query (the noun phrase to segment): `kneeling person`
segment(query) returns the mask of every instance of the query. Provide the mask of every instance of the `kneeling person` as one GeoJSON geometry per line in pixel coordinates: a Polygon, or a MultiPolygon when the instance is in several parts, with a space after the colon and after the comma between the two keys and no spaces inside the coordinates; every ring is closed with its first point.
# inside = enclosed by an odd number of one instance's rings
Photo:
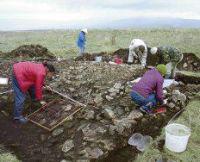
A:
{"type": "Polygon", "coordinates": [[[134,84],[132,88],[131,97],[134,102],[140,106],[140,110],[147,113],[151,113],[152,111],[152,107],[154,107],[158,104],[157,103],[163,104],[163,86],[164,78],[163,78],[166,74],[166,72],[167,70],[165,65],[161,64],[160,64],[155,68],[151,69],[145,73],[138,83],[134,84]]]}

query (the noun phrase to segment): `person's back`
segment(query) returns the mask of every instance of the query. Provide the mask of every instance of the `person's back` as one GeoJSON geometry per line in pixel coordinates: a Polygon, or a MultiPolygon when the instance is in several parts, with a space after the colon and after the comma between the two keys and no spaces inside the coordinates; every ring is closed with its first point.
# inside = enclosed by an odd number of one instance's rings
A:
{"type": "Polygon", "coordinates": [[[166,63],[164,64],[171,62],[179,62],[182,56],[182,54],[179,49],[175,48],[176,47],[164,46],[160,46],[162,47],[158,47],[158,48],[160,52],[160,54],[159,52],[161,58],[160,63],[166,63]]]}
{"type": "Polygon", "coordinates": [[[21,88],[24,92],[28,90],[30,87],[31,86],[35,84],[36,85],[43,84],[38,82],[43,82],[44,79],[46,74],[45,69],[43,65],[44,64],[39,63],[25,62],[21,62],[13,65],[14,74],[21,88]]]}
{"type": "Polygon", "coordinates": [[[143,40],[139,39],[133,39],[130,44],[130,46],[138,46],[142,45],[146,46],[145,42],[143,40]]]}
{"type": "Polygon", "coordinates": [[[137,92],[141,95],[146,98],[150,94],[154,92],[158,91],[157,97],[160,98],[162,98],[162,92],[160,92],[160,85],[162,88],[162,85],[164,81],[164,80],[160,73],[154,68],[150,70],[145,73],[138,83],[134,84],[132,88],[132,90],[137,92]]]}
{"type": "Polygon", "coordinates": [[[80,48],[84,47],[86,39],[85,38],[85,34],[82,30],[79,34],[77,41],[77,46],[80,48]]]}
{"type": "Polygon", "coordinates": [[[163,96],[163,86],[164,78],[163,78],[166,74],[166,66],[163,64],[158,64],[157,67],[150,70],[145,73],[139,82],[133,85],[131,95],[132,100],[138,105],[140,106],[140,110],[146,113],[151,113],[152,111],[152,107],[155,107],[157,104],[158,103],[162,104],[163,102],[164,97],[163,96]]]}
{"type": "Polygon", "coordinates": [[[134,57],[139,58],[141,64],[144,68],[146,66],[147,50],[147,46],[143,40],[139,39],[133,39],[130,44],[129,47],[128,61],[126,62],[131,63],[133,63],[134,59],[134,57]]]}
{"type": "Polygon", "coordinates": [[[88,32],[86,28],[84,30],[83,28],[79,34],[77,41],[77,45],[79,49],[79,56],[82,56],[85,51],[86,37],[86,35],[88,32]]]}

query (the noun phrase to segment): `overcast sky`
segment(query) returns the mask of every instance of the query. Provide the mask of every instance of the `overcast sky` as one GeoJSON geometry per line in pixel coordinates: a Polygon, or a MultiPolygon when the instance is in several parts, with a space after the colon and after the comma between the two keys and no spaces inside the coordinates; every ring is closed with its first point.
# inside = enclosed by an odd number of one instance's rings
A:
{"type": "Polygon", "coordinates": [[[143,17],[152,18],[177,18],[192,19],[196,19],[200,20],[200,0],[0,0],[0,30],[29,29],[33,29],[65,27],[70,26],[70,24],[81,24],[84,28],[84,24],[91,23],[106,22],[118,20],[123,19],[143,17]]]}

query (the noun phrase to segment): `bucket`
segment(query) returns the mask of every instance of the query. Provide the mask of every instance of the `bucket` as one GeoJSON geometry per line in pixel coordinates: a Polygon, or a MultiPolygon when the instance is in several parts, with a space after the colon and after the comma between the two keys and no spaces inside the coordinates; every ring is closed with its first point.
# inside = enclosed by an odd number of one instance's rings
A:
{"type": "Polygon", "coordinates": [[[174,124],[170,124],[165,127],[165,144],[166,148],[167,148],[171,151],[179,153],[185,151],[186,149],[189,137],[191,135],[191,131],[190,128],[186,127],[186,126],[181,124],[173,123],[174,124]]]}
{"type": "Polygon", "coordinates": [[[96,62],[101,62],[102,60],[102,56],[96,56],[95,59],[96,62]]]}
{"type": "Polygon", "coordinates": [[[7,85],[8,83],[8,78],[1,78],[0,76],[0,85],[7,85]]]}

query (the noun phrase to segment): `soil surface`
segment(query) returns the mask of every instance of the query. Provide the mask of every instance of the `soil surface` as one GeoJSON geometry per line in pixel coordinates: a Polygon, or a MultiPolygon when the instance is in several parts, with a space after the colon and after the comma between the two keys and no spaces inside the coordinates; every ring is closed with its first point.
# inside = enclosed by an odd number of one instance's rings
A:
{"type": "MultiPolygon", "coordinates": [[[[94,100],[100,100],[102,105],[96,110],[91,105],[86,112],[87,121],[81,112],[76,114],[72,121],[63,123],[62,133],[58,136],[31,123],[24,124],[20,124],[12,120],[13,95],[3,96],[0,101],[0,127],[1,131],[0,136],[0,143],[4,145],[5,148],[16,154],[18,158],[24,162],[59,162],[63,159],[67,159],[71,160],[70,156],[74,158],[83,149],[87,146],[96,147],[95,138],[93,142],[91,137],[90,141],[84,142],[84,138],[88,135],[96,133],[95,137],[106,137],[101,142],[106,139],[107,134],[100,136],[104,131],[104,128],[107,124],[113,126],[110,119],[106,119],[103,110],[106,106],[106,102],[109,106],[113,106],[113,111],[119,106],[116,112],[120,120],[118,121],[123,121],[121,116],[127,117],[132,110],[133,106],[129,97],[129,91],[125,92],[125,88],[119,89],[118,96],[112,100],[109,94],[116,95],[112,91],[116,91],[117,87],[116,81],[121,80],[125,78],[125,83],[130,80],[128,76],[131,72],[129,65],[122,67],[118,66],[114,67],[116,72],[110,64],[102,63],[96,65],[86,62],[81,63],[76,62],[68,66],[64,63],[58,62],[56,67],[60,67],[60,73],[55,86],[61,90],[68,93],[71,92],[73,98],[78,100],[83,99],[84,101],[90,90],[95,91],[94,100]],[[63,153],[62,148],[65,141],[73,138],[74,148],[67,153],[63,153]],[[124,75],[116,77],[120,71],[125,69],[124,75]],[[93,112],[95,116],[90,116],[91,112],[93,112]],[[88,124],[89,130],[86,129],[86,124],[88,124]],[[124,113],[125,108],[129,108],[126,111],[124,113]],[[94,130],[98,130],[95,132],[89,132],[94,130]],[[126,102],[122,102],[124,98],[126,102]],[[102,93],[102,96],[97,96],[102,93]],[[83,130],[85,134],[83,137],[83,130]]],[[[142,118],[135,119],[135,125],[127,130],[128,135],[124,137],[125,133],[110,135],[107,141],[117,139],[114,144],[117,146],[112,149],[112,145],[108,143],[106,146],[111,147],[111,149],[104,150],[102,144],[97,145],[105,152],[105,155],[94,161],[108,161],[125,162],[130,160],[130,158],[135,159],[139,151],[134,148],[127,145],[128,136],[140,131],[143,135],[149,135],[154,138],[159,135],[161,130],[176,112],[180,110],[181,106],[178,105],[179,101],[177,101],[175,106],[171,101],[172,108],[167,109],[167,112],[163,114],[151,115],[142,115],[142,118]]],[[[113,59],[113,55],[119,55],[123,60],[125,64],[127,59],[128,53],[128,49],[121,49],[109,54],[104,52],[96,54],[86,54],[82,57],[78,57],[75,61],[94,61],[96,56],[103,56],[103,61],[107,62],[113,59]]],[[[179,80],[183,82],[181,86],[175,88],[186,94],[185,99],[190,100],[194,95],[200,91],[199,81],[197,85],[187,84],[191,78],[184,79],[183,77],[179,80]]],[[[26,102],[24,110],[24,114],[31,114],[42,106],[37,103],[26,102]]],[[[193,62],[192,71],[198,64],[198,60],[192,56],[188,60],[186,57],[185,61],[180,68],[185,67],[190,69],[189,63],[193,62]],[[187,67],[183,64],[186,63],[187,67]]],[[[42,49],[38,46],[26,47],[23,46],[17,50],[31,48],[28,50],[34,52],[37,48],[42,49]]],[[[157,64],[157,59],[148,57],[147,63],[153,65],[157,64]]],[[[51,98],[47,95],[45,99],[47,102],[58,97],[50,94],[51,98]]],[[[0,74],[11,74],[9,68],[0,71],[0,74]]],[[[136,73],[135,75],[131,80],[138,76],[136,73]]],[[[45,48],[42,52],[48,52],[45,48]]],[[[34,56],[30,51],[30,57],[34,56]]],[[[169,91],[168,95],[172,96],[169,91]]],[[[99,102],[95,102],[96,106],[99,102]]],[[[119,84],[121,88],[123,85],[119,84]]]]}
{"type": "Polygon", "coordinates": [[[14,121],[10,118],[6,117],[0,113],[0,127],[1,131],[0,136],[0,143],[4,145],[7,149],[16,154],[18,158],[24,162],[30,162],[30,161],[34,162],[39,161],[37,162],[44,161],[54,162],[59,160],[57,159],[62,159],[62,152],[59,152],[55,150],[59,150],[56,145],[57,140],[56,142],[55,140],[53,144],[49,143],[41,142],[40,138],[42,134],[48,136],[48,132],[30,123],[25,124],[23,125],[18,123],[14,121]],[[48,150],[48,145],[55,145],[49,149],[48,150]],[[47,157],[46,153],[50,151],[50,155],[49,152],[47,157]]]}

